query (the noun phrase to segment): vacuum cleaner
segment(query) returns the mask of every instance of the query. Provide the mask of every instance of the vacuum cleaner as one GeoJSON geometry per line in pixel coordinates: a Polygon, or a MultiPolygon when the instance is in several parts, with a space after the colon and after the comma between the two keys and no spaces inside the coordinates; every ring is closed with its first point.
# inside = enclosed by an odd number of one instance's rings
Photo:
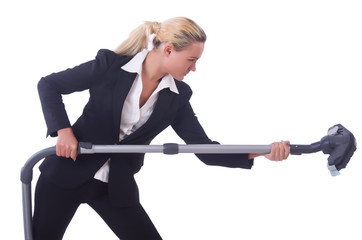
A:
{"type": "MultiPolygon", "coordinates": [[[[208,144],[193,144],[185,145],[173,143],[168,143],[161,145],[94,145],[91,143],[79,142],[78,153],[81,154],[109,153],[154,153],[175,154],[184,153],[207,154],[222,154],[245,153],[266,154],[271,152],[271,145],[230,145],[208,144]]],[[[321,151],[325,154],[329,154],[327,167],[332,176],[340,175],[339,171],[346,167],[357,148],[356,139],[352,133],[340,124],[336,124],[328,129],[327,135],[317,142],[307,145],[290,144],[290,153],[293,155],[298,155],[318,152],[321,151]]],[[[39,161],[48,156],[57,154],[54,146],[42,150],[36,153],[27,160],[21,170],[21,174],[23,205],[23,216],[25,240],[33,240],[32,222],[31,182],[33,177],[33,168],[39,161]]]]}

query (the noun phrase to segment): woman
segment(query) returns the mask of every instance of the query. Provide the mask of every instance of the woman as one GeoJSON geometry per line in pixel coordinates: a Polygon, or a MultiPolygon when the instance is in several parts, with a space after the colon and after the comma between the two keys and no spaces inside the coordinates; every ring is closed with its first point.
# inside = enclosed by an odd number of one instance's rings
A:
{"type": "MultiPolygon", "coordinates": [[[[218,144],[208,138],[194,114],[189,102],[192,92],[189,86],[182,81],[189,72],[196,70],[196,63],[201,57],[206,39],[206,34],[196,23],[189,19],[180,17],[167,20],[163,23],[146,22],[133,31],[127,40],[118,47],[115,52],[107,50],[100,50],[95,59],[70,69],[44,77],[39,81],[38,88],[44,115],[48,130],[47,134],[57,138],[56,156],[46,158],[40,167],[41,173],[37,185],[35,196],[34,227],[35,239],[61,239],[70,221],[81,203],[87,203],[99,214],[118,237],[122,239],[152,240],[161,238],[159,234],[139,202],[138,189],[133,175],[138,172],[143,164],[144,154],[111,154],[77,155],[77,141],[91,142],[97,144],[149,144],[155,136],[169,126],[188,144],[218,144]],[[90,97],[82,114],[73,126],[69,122],[62,99],[62,95],[89,89],[90,97]]],[[[226,155],[199,154],[198,158],[206,164],[237,168],[251,169],[253,163],[253,158],[259,155],[238,154],[226,155]]],[[[289,154],[288,142],[274,143],[270,154],[265,156],[271,160],[285,160],[289,154]]]]}

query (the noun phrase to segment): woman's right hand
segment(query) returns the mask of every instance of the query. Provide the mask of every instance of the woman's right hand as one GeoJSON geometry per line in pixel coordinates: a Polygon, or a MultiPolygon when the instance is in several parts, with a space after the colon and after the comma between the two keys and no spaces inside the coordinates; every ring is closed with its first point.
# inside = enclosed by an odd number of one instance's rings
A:
{"type": "Polygon", "coordinates": [[[74,134],[71,128],[67,128],[61,129],[57,131],[58,135],[58,137],[56,145],[56,155],[61,157],[72,158],[75,162],[77,155],[78,141],[74,135],[74,134]]]}

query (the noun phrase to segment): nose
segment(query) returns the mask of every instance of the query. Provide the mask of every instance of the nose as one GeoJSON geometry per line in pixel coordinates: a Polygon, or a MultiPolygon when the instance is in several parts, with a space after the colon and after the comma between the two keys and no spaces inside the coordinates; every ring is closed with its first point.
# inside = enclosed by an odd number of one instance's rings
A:
{"type": "Polygon", "coordinates": [[[196,70],[196,62],[194,62],[191,66],[190,64],[189,70],[195,72],[196,70]]]}

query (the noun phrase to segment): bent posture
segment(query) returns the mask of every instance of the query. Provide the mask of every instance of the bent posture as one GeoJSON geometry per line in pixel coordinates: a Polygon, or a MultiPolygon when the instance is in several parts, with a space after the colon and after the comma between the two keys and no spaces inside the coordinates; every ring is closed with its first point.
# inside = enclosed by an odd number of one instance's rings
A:
{"type": "MultiPolygon", "coordinates": [[[[206,34],[193,20],[181,17],[168,20],[162,23],[154,22],[146,22],[133,31],[128,38],[114,51],[100,49],[95,59],[70,69],[47,76],[41,79],[38,86],[42,107],[47,126],[47,135],[58,137],[56,147],[57,156],[47,157],[40,166],[41,175],[38,181],[35,196],[34,227],[35,239],[62,239],[68,225],[80,204],[87,203],[97,212],[120,239],[131,240],[155,240],[161,237],[140,203],[138,189],[134,177],[143,165],[144,154],[111,154],[77,155],[77,145],[79,141],[101,144],[149,144],[161,132],[169,126],[188,144],[219,144],[209,139],[195,115],[189,101],[192,94],[190,87],[182,81],[189,72],[196,70],[196,64],[203,52],[206,39],[206,34]],[[90,96],[82,114],[74,124],[70,124],[61,95],[89,89],[90,96]]],[[[201,154],[196,156],[206,164],[235,168],[250,169],[253,165],[253,159],[258,155],[238,154],[201,154]]],[[[272,160],[285,160],[289,154],[288,142],[274,144],[270,154],[265,156],[272,160]]]]}

